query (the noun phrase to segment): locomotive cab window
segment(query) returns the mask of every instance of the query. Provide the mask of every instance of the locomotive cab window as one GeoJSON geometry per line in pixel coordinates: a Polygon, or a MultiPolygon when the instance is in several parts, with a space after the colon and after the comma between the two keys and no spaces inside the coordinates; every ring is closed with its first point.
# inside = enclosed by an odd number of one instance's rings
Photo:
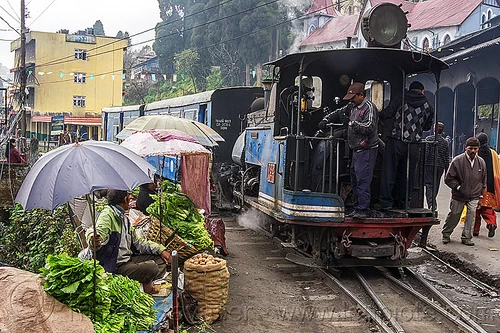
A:
{"type": "MultiPolygon", "coordinates": [[[[322,103],[322,81],[320,77],[314,76],[303,76],[302,81],[303,89],[302,93],[303,95],[303,99],[307,99],[308,108],[317,108],[321,107],[322,103]]],[[[299,79],[298,75],[295,79],[295,84],[298,88],[299,83],[299,79]]]]}
{"type": "Polygon", "coordinates": [[[383,110],[389,103],[391,94],[391,87],[390,83],[386,81],[382,81],[368,80],[365,85],[367,98],[374,103],[379,111],[383,110]]]}

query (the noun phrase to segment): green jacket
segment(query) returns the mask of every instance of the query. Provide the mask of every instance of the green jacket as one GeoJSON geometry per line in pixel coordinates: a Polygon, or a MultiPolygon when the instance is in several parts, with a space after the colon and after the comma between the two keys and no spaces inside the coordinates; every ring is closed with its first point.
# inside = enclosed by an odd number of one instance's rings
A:
{"type": "MultiPolygon", "coordinates": [[[[131,224],[122,207],[113,205],[108,205],[103,209],[98,218],[96,224],[96,229],[97,233],[101,238],[101,245],[96,252],[96,257],[105,270],[114,274],[118,265],[128,262],[132,255],[147,254],[154,254],[159,255],[165,250],[165,246],[140,238],[131,224]]],[[[90,238],[93,234],[93,229],[88,229],[86,236],[90,245],[90,238]]]]}

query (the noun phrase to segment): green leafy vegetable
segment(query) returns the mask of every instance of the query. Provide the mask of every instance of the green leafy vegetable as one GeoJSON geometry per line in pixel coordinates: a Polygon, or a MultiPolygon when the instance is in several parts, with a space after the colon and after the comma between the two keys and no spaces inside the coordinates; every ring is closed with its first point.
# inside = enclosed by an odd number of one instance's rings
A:
{"type": "Polygon", "coordinates": [[[198,212],[190,198],[179,192],[177,186],[165,180],[161,186],[167,191],[161,194],[162,212],[160,217],[160,194],[151,196],[155,201],[147,208],[147,212],[160,220],[166,226],[176,231],[179,236],[199,250],[212,249],[214,244],[209,234],[205,228],[203,215],[198,212]]]}
{"type": "Polygon", "coordinates": [[[134,333],[140,330],[149,330],[154,324],[156,318],[155,312],[152,308],[154,301],[151,296],[141,291],[139,282],[132,280],[127,277],[118,275],[106,275],[102,266],[97,265],[96,276],[96,315],[94,319],[94,310],[93,289],[94,283],[93,274],[94,266],[93,261],[81,261],[66,254],[55,256],[49,255],[46,260],[46,265],[41,270],[41,275],[45,278],[44,289],[60,301],[75,311],[85,314],[92,320],[97,333],[134,333]]]}

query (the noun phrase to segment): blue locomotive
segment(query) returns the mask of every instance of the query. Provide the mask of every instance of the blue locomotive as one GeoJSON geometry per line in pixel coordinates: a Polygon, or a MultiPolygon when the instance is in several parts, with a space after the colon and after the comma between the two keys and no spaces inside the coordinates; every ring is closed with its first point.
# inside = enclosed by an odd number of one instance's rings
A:
{"type": "MultiPolygon", "coordinates": [[[[434,73],[439,90],[440,72],[448,67],[445,63],[429,55],[400,49],[400,42],[406,36],[407,22],[404,12],[397,6],[386,3],[372,9],[362,20],[363,34],[370,45],[366,48],[351,48],[291,54],[270,63],[273,75],[265,90],[265,99],[262,108],[248,114],[246,127],[233,148],[232,156],[239,169],[233,168],[232,182],[234,201],[251,206],[271,217],[273,234],[300,250],[311,255],[311,262],[338,266],[366,264],[371,265],[398,265],[404,263],[410,246],[419,229],[439,223],[430,210],[423,208],[423,173],[424,149],[422,149],[414,188],[407,194],[405,207],[382,213],[373,210],[368,218],[361,219],[346,217],[345,213],[353,204],[349,172],[351,160],[345,137],[345,126],[340,123],[331,123],[325,133],[318,132],[318,124],[325,114],[344,105],[341,100],[352,82],[366,82],[367,97],[381,110],[396,96],[402,96],[409,77],[421,73],[434,73]]],[[[380,179],[380,154],[372,185],[372,197],[377,198],[380,179]]],[[[386,140],[387,128],[379,124],[380,140],[386,140]]]]}

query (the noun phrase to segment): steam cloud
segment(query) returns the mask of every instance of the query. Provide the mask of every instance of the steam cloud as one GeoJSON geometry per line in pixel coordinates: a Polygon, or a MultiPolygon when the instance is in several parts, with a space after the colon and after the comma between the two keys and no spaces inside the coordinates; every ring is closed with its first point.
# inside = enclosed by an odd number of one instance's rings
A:
{"type": "Polygon", "coordinates": [[[259,228],[264,227],[267,216],[254,208],[251,208],[237,216],[237,222],[240,226],[254,230],[256,230],[259,228]]]}

